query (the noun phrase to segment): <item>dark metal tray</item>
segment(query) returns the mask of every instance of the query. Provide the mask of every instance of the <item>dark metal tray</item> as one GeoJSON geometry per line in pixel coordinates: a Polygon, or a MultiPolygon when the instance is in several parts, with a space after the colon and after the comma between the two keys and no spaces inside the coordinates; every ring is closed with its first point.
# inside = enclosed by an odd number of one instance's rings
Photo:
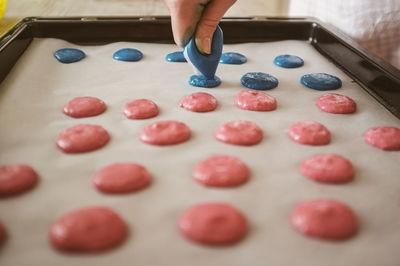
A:
{"type": "MultiPolygon", "coordinates": [[[[224,43],[261,42],[287,40],[309,40],[311,45],[320,53],[331,60],[338,67],[344,71],[379,102],[400,119],[400,71],[367,51],[349,38],[333,28],[323,24],[317,20],[310,18],[278,18],[255,17],[251,18],[227,18],[222,20],[220,25],[224,32],[224,43]]],[[[101,17],[65,18],[48,18],[32,17],[24,19],[8,32],[0,38],[0,82],[4,80],[8,73],[29,45],[33,38],[57,38],[79,44],[102,44],[120,41],[163,43],[173,43],[169,17],[101,17]]]]}

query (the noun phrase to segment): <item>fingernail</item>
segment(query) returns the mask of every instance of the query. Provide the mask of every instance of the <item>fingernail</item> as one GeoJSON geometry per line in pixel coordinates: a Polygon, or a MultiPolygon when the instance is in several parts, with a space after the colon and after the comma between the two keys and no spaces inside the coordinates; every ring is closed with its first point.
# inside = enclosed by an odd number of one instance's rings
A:
{"type": "Polygon", "coordinates": [[[211,54],[211,38],[207,38],[197,39],[196,37],[195,43],[196,41],[196,45],[199,51],[204,54],[211,54]]]}

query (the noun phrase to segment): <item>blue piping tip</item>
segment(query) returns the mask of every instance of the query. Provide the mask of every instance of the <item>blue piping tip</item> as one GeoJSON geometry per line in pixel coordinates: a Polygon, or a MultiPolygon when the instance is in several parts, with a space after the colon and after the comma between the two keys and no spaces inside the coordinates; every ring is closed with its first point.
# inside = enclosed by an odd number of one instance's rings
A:
{"type": "Polygon", "coordinates": [[[211,47],[211,54],[207,55],[200,53],[196,45],[194,35],[184,49],[184,54],[188,62],[190,62],[194,68],[196,74],[200,74],[204,76],[208,79],[213,79],[215,75],[218,65],[220,59],[222,54],[223,42],[223,33],[220,27],[218,25],[213,35],[211,47]]]}

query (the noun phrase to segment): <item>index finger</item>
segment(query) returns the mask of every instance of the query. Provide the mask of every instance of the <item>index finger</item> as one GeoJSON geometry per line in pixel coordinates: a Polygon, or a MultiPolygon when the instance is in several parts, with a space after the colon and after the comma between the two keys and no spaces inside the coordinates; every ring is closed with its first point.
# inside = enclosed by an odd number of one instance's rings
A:
{"type": "Polygon", "coordinates": [[[197,24],[201,18],[204,8],[209,1],[210,0],[163,0],[163,1],[169,10],[171,17],[171,24],[175,43],[182,47],[186,45],[194,33],[196,29],[197,24]]]}

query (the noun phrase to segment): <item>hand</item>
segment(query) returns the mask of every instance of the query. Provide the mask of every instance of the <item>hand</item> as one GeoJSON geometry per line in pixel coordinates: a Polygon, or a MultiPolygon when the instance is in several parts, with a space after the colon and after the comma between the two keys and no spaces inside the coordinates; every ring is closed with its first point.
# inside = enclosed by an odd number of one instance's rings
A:
{"type": "Polygon", "coordinates": [[[210,54],[211,50],[212,37],[218,23],[226,12],[237,0],[163,0],[171,15],[171,22],[175,43],[182,47],[186,45],[194,33],[197,47],[199,51],[206,54],[210,54]]]}

